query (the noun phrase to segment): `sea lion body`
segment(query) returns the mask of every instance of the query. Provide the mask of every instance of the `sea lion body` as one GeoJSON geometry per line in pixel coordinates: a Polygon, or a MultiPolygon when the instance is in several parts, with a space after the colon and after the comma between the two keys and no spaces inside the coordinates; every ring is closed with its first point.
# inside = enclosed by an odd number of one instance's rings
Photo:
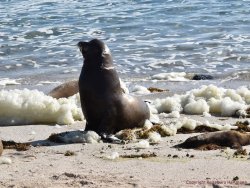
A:
{"type": "Polygon", "coordinates": [[[224,131],[207,133],[192,137],[188,138],[186,141],[181,144],[178,145],[178,147],[187,148],[195,148],[199,147],[203,145],[212,144],[225,147],[237,148],[241,148],[242,146],[249,145],[250,143],[250,134],[244,133],[239,133],[241,132],[230,130],[232,131],[224,131]]]}
{"type": "Polygon", "coordinates": [[[146,103],[134,97],[125,94],[121,88],[119,77],[113,65],[111,54],[105,44],[99,40],[95,39],[88,42],[79,42],[78,45],[84,57],[84,64],[79,79],[79,91],[82,109],[87,122],[85,130],[92,130],[98,133],[103,133],[112,134],[123,129],[138,127],[143,127],[145,120],[149,118],[149,110],[146,103]]]}

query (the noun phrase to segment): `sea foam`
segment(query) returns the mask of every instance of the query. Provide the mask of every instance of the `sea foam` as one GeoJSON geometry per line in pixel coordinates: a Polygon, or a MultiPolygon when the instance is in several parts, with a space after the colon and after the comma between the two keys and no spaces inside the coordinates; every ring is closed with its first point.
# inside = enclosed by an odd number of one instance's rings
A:
{"type": "Polygon", "coordinates": [[[56,99],[46,95],[42,92],[37,90],[32,90],[26,89],[20,90],[17,89],[13,90],[0,90],[0,115],[1,125],[6,125],[29,124],[36,124],[40,123],[49,124],[71,124],[78,120],[83,120],[84,118],[81,110],[80,103],[80,99],[79,94],[66,98],[56,99]]]}
{"type": "Polygon", "coordinates": [[[246,110],[250,105],[250,90],[245,87],[241,87],[235,90],[231,89],[227,89],[215,86],[216,85],[206,85],[208,86],[203,86],[198,89],[194,89],[189,91],[182,95],[175,95],[171,97],[167,97],[162,99],[154,99],[153,104],[159,113],[165,112],[166,113],[170,113],[176,111],[188,114],[196,114],[200,115],[209,113],[224,116],[234,116],[238,110],[246,110]]]}

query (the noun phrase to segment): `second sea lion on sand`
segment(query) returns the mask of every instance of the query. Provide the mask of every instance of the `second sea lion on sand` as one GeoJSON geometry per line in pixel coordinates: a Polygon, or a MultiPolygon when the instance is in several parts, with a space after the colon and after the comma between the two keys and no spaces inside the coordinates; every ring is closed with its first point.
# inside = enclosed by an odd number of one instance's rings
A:
{"type": "Polygon", "coordinates": [[[244,133],[239,133],[241,132],[230,130],[232,131],[223,131],[207,133],[191,137],[182,143],[178,145],[175,146],[177,147],[189,149],[192,148],[196,148],[200,147],[204,145],[213,144],[219,146],[225,147],[229,147],[234,149],[238,149],[246,145],[250,145],[250,134],[244,133]]]}
{"type": "Polygon", "coordinates": [[[66,98],[71,96],[75,94],[79,91],[78,84],[78,80],[71,80],[73,81],[65,82],[65,83],[58,86],[48,93],[49,96],[53,96],[52,97],[57,99],[65,97],[66,98]]]}
{"type": "Polygon", "coordinates": [[[121,88],[120,80],[112,62],[112,56],[107,46],[100,40],[95,39],[88,42],[79,42],[78,46],[84,58],[84,64],[79,79],[79,90],[82,109],[87,122],[85,130],[92,130],[100,134],[113,134],[121,130],[143,126],[146,119],[149,119],[149,109],[146,103],[139,99],[126,94],[125,94],[121,88]]]}

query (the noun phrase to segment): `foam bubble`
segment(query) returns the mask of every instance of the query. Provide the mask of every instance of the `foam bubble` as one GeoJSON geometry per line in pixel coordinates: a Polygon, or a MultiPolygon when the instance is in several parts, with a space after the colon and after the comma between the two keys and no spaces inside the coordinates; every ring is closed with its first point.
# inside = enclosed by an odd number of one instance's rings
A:
{"type": "Polygon", "coordinates": [[[190,114],[203,114],[204,112],[208,113],[209,111],[209,107],[207,103],[204,99],[200,99],[196,101],[195,100],[191,102],[186,105],[185,104],[184,111],[185,113],[190,114]]]}
{"type": "Polygon", "coordinates": [[[167,114],[168,113],[162,113],[159,115],[165,118],[180,118],[180,114],[179,111],[173,111],[167,114]]]}
{"type": "Polygon", "coordinates": [[[161,135],[159,133],[155,132],[150,132],[149,135],[148,139],[150,143],[158,143],[162,141],[161,135]]]}
{"type": "Polygon", "coordinates": [[[0,164],[11,164],[12,162],[13,161],[9,158],[5,157],[0,157],[0,164]]]}
{"type": "Polygon", "coordinates": [[[247,102],[246,103],[246,104],[250,104],[250,91],[247,87],[243,86],[241,87],[240,87],[236,90],[238,94],[242,97],[243,101],[247,102]]]}
{"type": "Polygon", "coordinates": [[[164,112],[169,112],[176,111],[181,112],[183,108],[182,107],[180,102],[182,101],[180,100],[179,96],[176,95],[172,97],[167,97],[164,99],[156,99],[154,102],[154,104],[159,113],[164,112]]]}
{"type": "Polygon", "coordinates": [[[132,89],[132,93],[134,94],[141,95],[150,94],[151,93],[146,87],[138,85],[135,85],[132,89]]]}
{"type": "Polygon", "coordinates": [[[117,152],[113,152],[109,155],[105,156],[106,159],[114,160],[120,157],[119,153],[117,152]]]}
{"type": "Polygon", "coordinates": [[[141,141],[135,144],[135,148],[142,149],[149,148],[150,145],[148,141],[146,140],[141,140],[141,141]]]}
{"type": "Polygon", "coordinates": [[[187,118],[186,117],[182,120],[182,124],[181,127],[191,130],[194,130],[197,126],[202,125],[202,123],[193,119],[187,118]]]}

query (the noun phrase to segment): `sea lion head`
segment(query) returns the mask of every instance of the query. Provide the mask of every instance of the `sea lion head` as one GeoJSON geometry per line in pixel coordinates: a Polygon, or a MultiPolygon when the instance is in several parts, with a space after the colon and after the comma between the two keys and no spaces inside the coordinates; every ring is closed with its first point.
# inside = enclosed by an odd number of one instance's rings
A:
{"type": "Polygon", "coordinates": [[[85,60],[99,60],[104,59],[104,63],[106,61],[111,62],[112,60],[110,51],[106,44],[100,40],[96,39],[94,39],[88,42],[83,42],[81,40],[78,44],[78,46],[85,60]]]}

